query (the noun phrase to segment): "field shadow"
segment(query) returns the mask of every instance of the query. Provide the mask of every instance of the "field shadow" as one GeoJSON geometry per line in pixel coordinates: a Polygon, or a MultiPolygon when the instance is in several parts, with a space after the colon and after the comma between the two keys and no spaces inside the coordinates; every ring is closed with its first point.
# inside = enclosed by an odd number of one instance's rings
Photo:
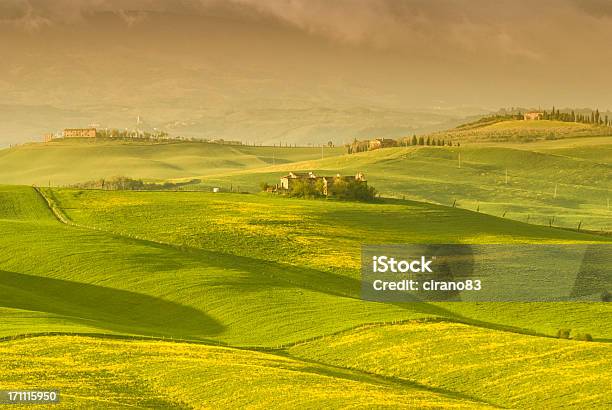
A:
{"type": "MultiPolygon", "coordinates": [[[[375,302],[362,299],[361,290],[362,284],[361,280],[334,273],[301,266],[296,266],[244,256],[240,256],[195,248],[183,249],[183,255],[190,255],[196,260],[203,264],[225,270],[230,266],[234,269],[245,274],[231,284],[232,288],[239,293],[244,293],[258,291],[264,288],[296,288],[334,296],[361,300],[364,304],[383,303],[418,313],[438,316],[458,321],[467,321],[468,319],[456,313],[434,304],[419,301],[394,303],[390,302],[375,302]]],[[[153,243],[152,246],[167,246],[153,243]]]]}
{"type": "Polygon", "coordinates": [[[86,325],[123,333],[135,333],[159,336],[190,337],[218,335],[224,328],[220,323],[199,310],[169,301],[139,293],[64,280],[28,275],[12,272],[0,271],[0,306],[4,307],[43,312],[65,316],[68,320],[86,325]]]}

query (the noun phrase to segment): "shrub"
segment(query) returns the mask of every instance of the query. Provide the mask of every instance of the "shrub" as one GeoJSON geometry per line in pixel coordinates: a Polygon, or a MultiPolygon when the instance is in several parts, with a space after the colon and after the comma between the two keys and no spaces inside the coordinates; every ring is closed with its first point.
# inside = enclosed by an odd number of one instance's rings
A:
{"type": "Polygon", "coordinates": [[[367,185],[367,184],[352,180],[348,181],[337,179],[331,188],[331,192],[332,196],[342,200],[372,201],[376,195],[376,190],[372,187],[367,185]]]}
{"type": "Polygon", "coordinates": [[[612,301],[612,296],[609,291],[606,290],[602,292],[601,297],[601,301],[604,302],[608,302],[612,301]]]}
{"type": "Polygon", "coordinates": [[[289,194],[289,195],[293,197],[308,198],[314,198],[322,196],[322,194],[313,184],[308,181],[300,180],[295,181],[289,194]]]}
{"type": "Polygon", "coordinates": [[[261,190],[265,192],[266,191],[267,191],[270,186],[267,182],[260,182],[259,187],[260,185],[261,190]]]}
{"type": "Polygon", "coordinates": [[[575,340],[582,341],[593,341],[593,340],[592,336],[588,333],[583,333],[585,334],[580,333],[582,334],[578,334],[572,338],[575,340]]]}
{"type": "Polygon", "coordinates": [[[571,329],[559,329],[557,333],[557,337],[560,339],[570,339],[571,329]]]}

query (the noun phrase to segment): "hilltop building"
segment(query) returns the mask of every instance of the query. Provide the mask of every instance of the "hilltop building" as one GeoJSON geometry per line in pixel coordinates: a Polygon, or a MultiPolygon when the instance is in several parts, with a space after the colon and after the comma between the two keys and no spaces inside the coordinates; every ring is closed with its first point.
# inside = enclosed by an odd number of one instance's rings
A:
{"type": "Polygon", "coordinates": [[[50,142],[53,138],[54,140],[54,134],[52,133],[48,133],[43,135],[43,142],[50,142]]]}
{"type": "Polygon", "coordinates": [[[353,176],[343,176],[339,174],[335,176],[318,176],[312,172],[302,173],[298,173],[290,172],[289,174],[280,178],[280,184],[275,187],[277,192],[291,192],[296,181],[306,181],[310,184],[315,185],[320,181],[322,189],[322,194],[326,196],[331,195],[331,189],[336,182],[341,181],[349,182],[351,181],[355,181],[359,183],[368,184],[364,174],[360,172],[353,176]]]}
{"type": "Polygon", "coordinates": [[[62,133],[63,138],[94,138],[97,136],[97,132],[96,128],[74,128],[70,129],[64,129],[62,133]]]}
{"type": "Polygon", "coordinates": [[[543,117],[543,113],[541,112],[528,112],[523,115],[525,121],[526,120],[539,120],[543,117]]]}
{"type": "Polygon", "coordinates": [[[373,150],[377,149],[390,147],[394,147],[397,145],[397,141],[393,139],[381,138],[375,138],[377,139],[370,140],[369,143],[369,150],[373,150]]]}

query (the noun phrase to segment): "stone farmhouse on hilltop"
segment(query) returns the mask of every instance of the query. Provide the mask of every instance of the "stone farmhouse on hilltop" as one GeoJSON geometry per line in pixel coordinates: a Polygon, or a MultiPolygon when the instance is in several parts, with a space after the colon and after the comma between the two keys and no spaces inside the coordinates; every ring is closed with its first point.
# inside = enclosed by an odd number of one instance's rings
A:
{"type": "Polygon", "coordinates": [[[275,192],[291,192],[296,181],[306,181],[314,186],[318,181],[322,182],[323,195],[328,196],[331,194],[331,189],[334,183],[338,181],[355,181],[359,183],[368,184],[364,174],[360,172],[353,176],[343,176],[339,174],[335,176],[318,176],[312,172],[302,173],[298,173],[290,172],[289,174],[280,178],[280,184],[275,187],[275,192]]]}
{"type": "Polygon", "coordinates": [[[397,146],[397,141],[393,139],[383,138],[375,138],[377,139],[370,140],[368,144],[369,146],[369,150],[373,150],[382,148],[393,147],[397,146]]]}
{"type": "Polygon", "coordinates": [[[543,117],[543,113],[541,112],[528,112],[523,115],[525,121],[526,120],[539,120],[543,117]]]}
{"type": "Polygon", "coordinates": [[[73,128],[69,129],[64,129],[62,133],[63,138],[94,138],[97,136],[97,132],[96,128],[73,128]]]}

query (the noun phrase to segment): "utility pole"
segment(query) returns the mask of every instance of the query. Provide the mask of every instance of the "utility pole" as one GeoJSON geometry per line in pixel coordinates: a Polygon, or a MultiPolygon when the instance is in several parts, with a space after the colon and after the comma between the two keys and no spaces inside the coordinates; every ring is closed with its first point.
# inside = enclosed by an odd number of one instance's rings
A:
{"type": "Polygon", "coordinates": [[[556,200],[557,194],[557,185],[559,184],[555,183],[555,186],[553,198],[555,198],[556,200]]]}

